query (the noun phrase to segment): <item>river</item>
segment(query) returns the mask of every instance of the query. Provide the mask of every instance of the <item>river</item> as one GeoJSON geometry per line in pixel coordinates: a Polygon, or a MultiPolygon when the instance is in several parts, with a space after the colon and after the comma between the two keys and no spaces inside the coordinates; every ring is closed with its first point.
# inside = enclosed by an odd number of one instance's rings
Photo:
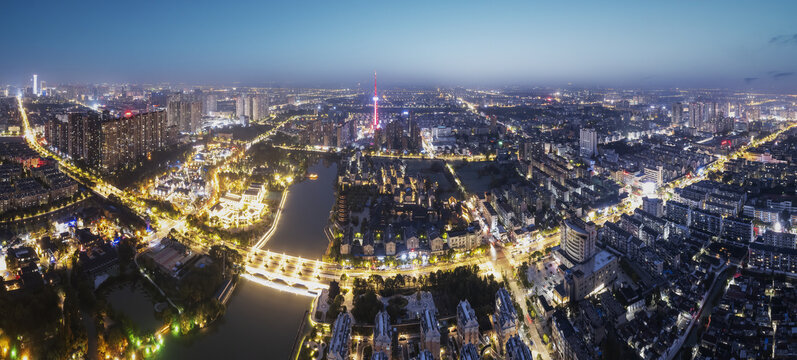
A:
{"type": "MultiPolygon", "coordinates": [[[[303,317],[310,306],[311,298],[283,292],[242,279],[228,305],[224,317],[200,333],[181,339],[169,340],[159,357],[165,359],[289,359],[303,317]]],[[[291,186],[277,231],[264,247],[270,250],[319,260],[326,250],[327,242],[324,231],[334,200],[334,185],[337,172],[337,164],[320,161],[309,168],[309,172],[318,174],[318,180],[305,180],[291,186]]]]}
{"type": "Polygon", "coordinates": [[[335,202],[334,187],[337,174],[337,165],[333,163],[325,167],[323,159],[309,168],[308,172],[318,174],[318,180],[305,180],[290,187],[280,222],[277,229],[271,239],[263,247],[271,251],[313,259],[319,259],[325,253],[328,241],[323,231],[328,222],[330,211],[335,202]]]}

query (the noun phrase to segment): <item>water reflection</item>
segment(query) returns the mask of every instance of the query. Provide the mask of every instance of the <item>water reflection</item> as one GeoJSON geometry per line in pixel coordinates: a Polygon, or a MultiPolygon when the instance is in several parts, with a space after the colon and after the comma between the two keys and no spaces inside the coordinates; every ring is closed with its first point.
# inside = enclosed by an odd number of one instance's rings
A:
{"type": "MultiPolygon", "coordinates": [[[[183,338],[170,340],[159,357],[165,359],[289,359],[303,317],[310,306],[310,298],[279,291],[242,279],[227,307],[224,317],[200,333],[183,338]]],[[[334,200],[334,185],[337,174],[337,164],[330,162],[319,161],[309,168],[309,172],[318,174],[317,180],[305,180],[292,186],[277,231],[264,248],[271,250],[320,260],[328,244],[324,232],[334,200]]]]}

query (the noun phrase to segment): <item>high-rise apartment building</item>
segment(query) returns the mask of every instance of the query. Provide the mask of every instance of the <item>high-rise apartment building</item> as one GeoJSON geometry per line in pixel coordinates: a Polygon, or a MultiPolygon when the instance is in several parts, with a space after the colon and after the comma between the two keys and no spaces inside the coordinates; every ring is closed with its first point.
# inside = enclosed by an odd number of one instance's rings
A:
{"type": "Polygon", "coordinates": [[[98,166],[100,157],[99,150],[101,134],[100,129],[100,114],[94,112],[83,113],[59,114],[45,124],[45,139],[47,139],[48,145],[65,155],[76,161],[82,162],[90,166],[98,166]]]}
{"type": "Polygon", "coordinates": [[[179,95],[170,99],[167,107],[168,117],[168,122],[169,126],[174,126],[178,131],[188,133],[194,133],[200,130],[201,122],[202,102],[185,95],[179,95]]]}
{"type": "Polygon", "coordinates": [[[684,119],[684,113],[683,115],[684,108],[684,104],[680,102],[677,102],[672,105],[672,119],[671,123],[674,125],[678,125],[682,123],[684,119]]]}
{"type": "Polygon", "coordinates": [[[141,158],[149,156],[151,152],[164,148],[170,143],[170,135],[167,125],[167,112],[160,111],[127,116],[118,119],[102,122],[101,126],[102,138],[100,150],[101,154],[100,166],[106,171],[112,171],[119,167],[129,165],[141,158]]]}
{"type": "Polygon", "coordinates": [[[164,108],[168,106],[169,99],[170,95],[168,91],[156,91],[150,93],[149,104],[155,107],[164,108]]]}
{"type": "Polygon", "coordinates": [[[717,126],[718,121],[722,116],[722,112],[720,111],[717,103],[712,103],[694,102],[689,105],[689,122],[688,124],[689,128],[695,129],[699,131],[714,132],[717,126]]]}
{"type": "Polygon", "coordinates": [[[697,102],[689,104],[689,118],[688,127],[694,129],[698,129],[702,127],[705,104],[697,102]]]}
{"type": "Polygon", "coordinates": [[[246,95],[242,94],[241,94],[236,97],[235,107],[235,111],[236,117],[246,116],[246,105],[245,107],[246,99],[246,95]]]}
{"type": "Polygon", "coordinates": [[[587,261],[595,254],[597,234],[595,224],[591,222],[587,223],[577,218],[570,218],[562,221],[561,227],[561,247],[569,258],[576,263],[582,263],[587,261]]]}
{"type": "Polygon", "coordinates": [[[171,135],[168,129],[166,112],[161,111],[134,115],[130,114],[120,118],[114,118],[94,112],[65,114],[56,116],[45,125],[45,138],[49,146],[59,152],[69,156],[74,162],[81,162],[91,167],[100,168],[105,171],[113,171],[122,166],[130,165],[153,152],[168,146],[171,142],[171,135]]]}
{"type": "Polygon", "coordinates": [[[216,94],[210,93],[205,96],[204,106],[204,110],[203,113],[207,115],[208,114],[213,113],[217,111],[218,97],[216,94]]]}
{"type": "Polygon", "coordinates": [[[263,95],[254,95],[251,99],[251,103],[249,115],[251,120],[260,120],[268,116],[269,102],[267,97],[263,95]]]}
{"type": "Polygon", "coordinates": [[[598,143],[596,130],[587,128],[582,128],[580,131],[580,155],[584,157],[591,157],[597,154],[597,143],[598,143]]]}

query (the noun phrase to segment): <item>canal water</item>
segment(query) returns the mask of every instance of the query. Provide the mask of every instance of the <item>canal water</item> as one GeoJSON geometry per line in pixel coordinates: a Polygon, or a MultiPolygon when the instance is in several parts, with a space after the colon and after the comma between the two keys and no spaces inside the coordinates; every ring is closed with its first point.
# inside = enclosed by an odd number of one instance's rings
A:
{"type": "MultiPolygon", "coordinates": [[[[305,312],[310,309],[311,298],[279,291],[242,279],[228,305],[224,317],[201,332],[184,338],[169,340],[159,357],[165,359],[289,359],[305,312]]],[[[326,250],[327,242],[324,232],[334,200],[334,184],[337,173],[337,164],[320,161],[309,168],[309,172],[318,174],[318,180],[304,180],[291,187],[280,222],[274,235],[264,247],[270,250],[319,260],[326,250]]]]}
{"type": "Polygon", "coordinates": [[[327,249],[328,241],[323,231],[328,222],[330,212],[335,201],[334,190],[337,173],[337,165],[333,163],[325,164],[323,159],[309,168],[307,172],[317,174],[318,178],[314,180],[307,179],[290,187],[278,227],[271,239],[263,247],[271,251],[313,259],[320,259],[327,249]]]}

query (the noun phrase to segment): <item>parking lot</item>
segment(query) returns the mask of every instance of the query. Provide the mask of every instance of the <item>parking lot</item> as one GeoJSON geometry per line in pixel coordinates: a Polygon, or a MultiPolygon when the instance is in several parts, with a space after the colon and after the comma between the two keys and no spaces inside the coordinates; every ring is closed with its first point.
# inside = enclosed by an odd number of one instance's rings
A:
{"type": "Polygon", "coordinates": [[[559,271],[558,267],[560,264],[553,257],[549,256],[531,265],[528,270],[527,275],[530,281],[534,285],[534,289],[530,290],[530,293],[534,293],[535,288],[538,295],[543,295],[550,304],[551,301],[554,287],[563,280],[563,274],[559,271]]]}

